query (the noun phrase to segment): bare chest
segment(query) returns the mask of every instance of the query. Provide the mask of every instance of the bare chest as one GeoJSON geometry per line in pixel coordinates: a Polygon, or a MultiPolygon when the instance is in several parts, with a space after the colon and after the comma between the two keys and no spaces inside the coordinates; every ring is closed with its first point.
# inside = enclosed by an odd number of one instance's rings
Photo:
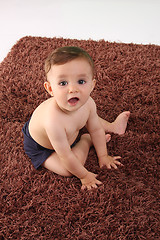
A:
{"type": "Polygon", "coordinates": [[[82,113],[81,110],[78,114],[74,114],[71,116],[65,119],[65,127],[66,133],[69,138],[76,134],[77,135],[80,129],[81,129],[86,125],[89,115],[89,113],[87,111],[82,113]]]}

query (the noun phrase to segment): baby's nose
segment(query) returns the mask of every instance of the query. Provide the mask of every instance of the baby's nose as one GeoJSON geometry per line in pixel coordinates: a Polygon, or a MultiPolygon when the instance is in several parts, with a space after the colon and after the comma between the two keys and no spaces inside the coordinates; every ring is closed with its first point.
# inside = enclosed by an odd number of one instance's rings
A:
{"type": "Polygon", "coordinates": [[[73,93],[78,92],[78,88],[79,87],[75,86],[75,84],[71,84],[69,87],[69,93],[73,93]]]}

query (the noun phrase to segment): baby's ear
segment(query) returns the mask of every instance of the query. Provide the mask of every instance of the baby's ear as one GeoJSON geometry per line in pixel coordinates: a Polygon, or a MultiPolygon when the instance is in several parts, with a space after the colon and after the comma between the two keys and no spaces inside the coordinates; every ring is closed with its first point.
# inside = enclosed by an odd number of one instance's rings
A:
{"type": "Polygon", "coordinates": [[[53,96],[53,92],[51,87],[50,82],[46,81],[45,83],[44,81],[44,87],[48,93],[52,96],[53,96]]]}
{"type": "Polygon", "coordinates": [[[96,84],[96,79],[93,79],[92,82],[92,92],[96,84]]]}

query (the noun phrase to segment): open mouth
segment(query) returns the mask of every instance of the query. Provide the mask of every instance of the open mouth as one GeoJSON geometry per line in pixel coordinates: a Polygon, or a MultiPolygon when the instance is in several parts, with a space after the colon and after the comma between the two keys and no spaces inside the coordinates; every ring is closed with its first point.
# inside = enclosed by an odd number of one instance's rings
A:
{"type": "Polygon", "coordinates": [[[76,105],[79,100],[79,98],[75,97],[71,98],[68,100],[68,102],[69,104],[73,106],[76,105]]]}

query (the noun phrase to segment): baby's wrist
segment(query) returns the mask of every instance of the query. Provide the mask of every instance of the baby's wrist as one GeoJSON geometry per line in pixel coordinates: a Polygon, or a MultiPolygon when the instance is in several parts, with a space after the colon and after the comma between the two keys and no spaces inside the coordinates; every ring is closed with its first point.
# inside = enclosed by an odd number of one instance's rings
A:
{"type": "Polygon", "coordinates": [[[109,156],[108,154],[105,154],[99,157],[99,165],[102,166],[105,164],[109,156]]]}
{"type": "Polygon", "coordinates": [[[86,168],[86,170],[85,173],[78,179],[82,180],[85,179],[87,176],[89,172],[86,168]]]}
{"type": "Polygon", "coordinates": [[[107,153],[98,157],[99,161],[103,161],[101,160],[108,158],[109,156],[107,153]]]}

